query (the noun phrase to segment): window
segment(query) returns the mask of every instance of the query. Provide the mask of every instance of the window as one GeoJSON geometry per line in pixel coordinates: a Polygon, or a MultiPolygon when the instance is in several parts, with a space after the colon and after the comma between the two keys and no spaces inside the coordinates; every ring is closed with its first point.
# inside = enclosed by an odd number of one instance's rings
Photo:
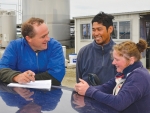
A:
{"type": "Polygon", "coordinates": [[[114,28],[112,33],[112,37],[113,39],[117,39],[117,33],[118,29],[117,26],[117,22],[113,22],[113,28],[114,28]]]}
{"type": "Polygon", "coordinates": [[[124,22],[119,22],[119,39],[130,39],[130,22],[128,21],[122,21],[124,22]]]}
{"type": "Polygon", "coordinates": [[[150,22],[146,22],[146,32],[147,40],[150,41],[150,22]]]}
{"type": "Polygon", "coordinates": [[[131,33],[130,26],[130,21],[120,21],[116,22],[113,22],[113,25],[114,29],[112,33],[112,38],[115,39],[130,39],[130,31],[131,33]]]}
{"type": "Polygon", "coordinates": [[[91,35],[90,28],[90,24],[81,24],[81,39],[90,39],[91,35]]]}
{"type": "MultiPolygon", "coordinates": [[[[113,23],[113,29],[114,27],[112,34],[111,33],[112,39],[130,39],[131,35],[130,37],[131,30],[130,26],[131,22],[129,21],[116,21],[114,22],[113,23]]],[[[91,35],[91,24],[89,23],[85,24],[81,24],[80,26],[81,30],[81,39],[86,39],[84,40],[88,39],[91,39],[92,35],[91,37],[92,33],[91,35]]]]}

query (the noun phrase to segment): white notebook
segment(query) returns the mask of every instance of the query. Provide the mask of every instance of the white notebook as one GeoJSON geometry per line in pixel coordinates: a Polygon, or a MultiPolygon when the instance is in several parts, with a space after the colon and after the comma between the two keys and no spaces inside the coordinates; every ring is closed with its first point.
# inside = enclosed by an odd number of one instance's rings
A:
{"type": "Polygon", "coordinates": [[[14,83],[10,83],[6,86],[13,87],[20,87],[29,88],[42,89],[50,90],[51,88],[51,80],[37,80],[33,82],[32,81],[29,83],[24,84],[14,83]]]}

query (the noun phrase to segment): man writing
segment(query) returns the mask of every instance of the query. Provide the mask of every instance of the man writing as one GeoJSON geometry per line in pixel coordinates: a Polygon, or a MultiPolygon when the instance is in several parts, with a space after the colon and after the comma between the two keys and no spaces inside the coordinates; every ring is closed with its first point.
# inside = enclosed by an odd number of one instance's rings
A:
{"type": "Polygon", "coordinates": [[[5,51],[0,61],[0,79],[4,82],[8,82],[8,83],[12,82],[25,83],[36,80],[44,80],[51,79],[53,85],[60,85],[63,78],[65,74],[65,65],[62,47],[60,43],[54,39],[48,36],[49,32],[47,25],[45,24],[43,19],[37,18],[30,18],[30,19],[23,23],[21,29],[22,34],[24,38],[21,38],[11,41],[5,50],[5,51]]]}

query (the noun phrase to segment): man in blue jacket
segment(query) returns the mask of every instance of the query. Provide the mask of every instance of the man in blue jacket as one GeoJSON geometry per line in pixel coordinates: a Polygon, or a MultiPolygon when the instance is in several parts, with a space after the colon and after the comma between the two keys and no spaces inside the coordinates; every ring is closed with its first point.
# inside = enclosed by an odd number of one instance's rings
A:
{"type": "Polygon", "coordinates": [[[4,82],[11,83],[9,82],[27,83],[31,81],[38,80],[44,80],[51,79],[53,85],[60,85],[63,78],[65,74],[65,63],[63,53],[62,46],[59,42],[54,39],[49,37],[48,35],[49,33],[47,25],[45,24],[43,19],[37,18],[30,18],[30,19],[23,23],[21,29],[22,34],[24,38],[21,38],[11,41],[5,50],[5,51],[0,61],[0,79],[4,82]]]}
{"type": "Polygon", "coordinates": [[[80,50],[77,57],[76,72],[76,78],[78,83],[80,78],[84,80],[90,85],[102,84],[106,82],[115,76],[116,72],[115,66],[112,65],[112,60],[111,55],[110,53],[114,44],[115,44],[111,37],[111,34],[113,30],[113,21],[111,21],[115,18],[112,15],[101,12],[102,13],[98,13],[92,20],[92,30],[93,42],[87,45],[80,49],[80,50]],[[89,77],[89,73],[92,73],[92,75],[97,75],[97,77],[89,77]],[[94,78],[95,82],[93,84],[93,80],[94,78]]]}

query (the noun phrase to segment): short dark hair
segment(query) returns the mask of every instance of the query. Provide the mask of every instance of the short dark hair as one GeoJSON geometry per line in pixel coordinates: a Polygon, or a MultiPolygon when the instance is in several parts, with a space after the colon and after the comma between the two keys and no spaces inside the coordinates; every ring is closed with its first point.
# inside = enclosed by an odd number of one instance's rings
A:
{"type": "Polygon", "coordinates": [[[112,14],[107,14],[103,12],[101,12],[97,14],[92,20],[92,25],[95,21],[96,22],[105,26],[106,26],[106,30],[107,29],[111,26],[113,26],[113,22],[114,16],[110,15],[112,14]]]}
{"type": "Polygon", "coordinates": [[[33,18],[31,18],[23,23],[21,27],[21,32],[24,38],[27,36],[31,37],[31,38],[35,36],[36,34],[34,30],[34,26],[32,26],[36,24],[38,26],[42,24],[43,22],[44,24],[44,20],[39,18],[31,17],[33,18]]]}

